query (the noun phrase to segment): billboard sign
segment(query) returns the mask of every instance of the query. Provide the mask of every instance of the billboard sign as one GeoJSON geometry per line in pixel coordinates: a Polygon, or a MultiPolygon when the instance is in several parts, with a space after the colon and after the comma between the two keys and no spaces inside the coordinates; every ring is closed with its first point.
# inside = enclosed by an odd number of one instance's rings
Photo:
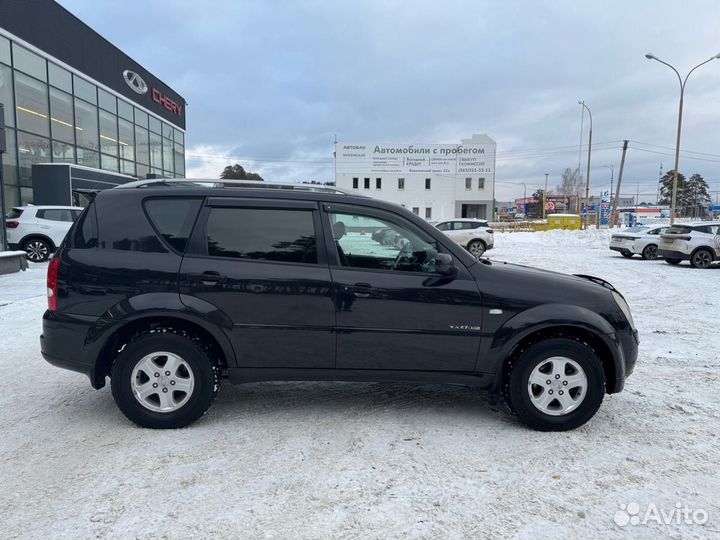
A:
{"type": "Polygon", "coordinates": [[[602,194],[600,208],[600,227],[607,227],[609,223],[610,207],[609,191],[604,191],[602,194]]]}
{"type": "Polygon", "coordinates": [[[390,173],[400,175],[427,174],[455,176],[472,175],[472,176],[485,175],[492,177],[494,172],[495,144],[344,144],[336,143],[337,173],[355,174],[361,171],[371,174],[390,173]]]}

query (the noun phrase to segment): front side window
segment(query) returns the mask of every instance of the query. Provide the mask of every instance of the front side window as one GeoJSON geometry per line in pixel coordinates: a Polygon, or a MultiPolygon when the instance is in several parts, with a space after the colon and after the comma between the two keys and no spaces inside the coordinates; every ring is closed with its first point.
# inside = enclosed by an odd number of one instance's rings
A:
{"type": "Polygon", "coordinates": [[[377,270],[434,273],[438,251],[436,243],[424,233],[409,224],[401,224],[391,220],[359,214],[345,213],[330,213],[331,229],[340,265],[346,267],[372,269],[377,270]]]}
{"type": "Polygon", "coordinates": [[[439,230],[444,231],[451,230],[451,222],[444,222],[439,224],[435,227],[439,230]]]}
{"type": "Polygon", "coordinates": [[[248,208],[212,208],[207,223],[207,248],[210,256],[298,263],[317,263],[316,237],[314,227],[313,214],[312,210],[248,208]]]}

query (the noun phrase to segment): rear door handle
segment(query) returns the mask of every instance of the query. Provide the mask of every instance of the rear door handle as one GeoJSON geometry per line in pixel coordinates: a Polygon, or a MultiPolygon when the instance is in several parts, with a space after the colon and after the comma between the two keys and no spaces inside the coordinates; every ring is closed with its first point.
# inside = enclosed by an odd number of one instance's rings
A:
{"type": "Polygon", "coordinates": [[[210,286],[216,285],[222,283],[226,281],[226,277],[215,271],[207,271],[200,273],[191,273],[187,274],[189,278],[195,281],[200,281],[203,285],[210,286]]]}

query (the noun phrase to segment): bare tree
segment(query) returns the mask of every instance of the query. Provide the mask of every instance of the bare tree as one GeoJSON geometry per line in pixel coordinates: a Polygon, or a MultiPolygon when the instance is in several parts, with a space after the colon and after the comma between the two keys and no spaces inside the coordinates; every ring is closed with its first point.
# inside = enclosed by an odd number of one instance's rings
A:
{"type": "Polygon", "coordinates": [[[571,199],[577,196],[579,189],[583,183],[583,177],[578,168],[575,169],[566,168],[561,175],[560,183],[556,187],[557,194],[563,196],[568,204],[571,199]]]}

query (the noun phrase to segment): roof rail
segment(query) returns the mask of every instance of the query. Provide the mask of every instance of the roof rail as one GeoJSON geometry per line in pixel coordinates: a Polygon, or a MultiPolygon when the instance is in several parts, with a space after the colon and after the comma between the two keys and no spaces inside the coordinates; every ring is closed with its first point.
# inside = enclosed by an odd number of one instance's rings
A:
{"type": "Polygon", "coordinates": [[[119,185],[112,189],[115,189],[163,186],[189,186],[219,188],[232,187],[266,189],[281,189],[303,191],[332,193],[337,194],[349,194],[348,192],[332,186],[313,184],[291,183],[282,183],[253,180],[219,179],[189,179],[167,178],[139,180],[119,185]]]}

